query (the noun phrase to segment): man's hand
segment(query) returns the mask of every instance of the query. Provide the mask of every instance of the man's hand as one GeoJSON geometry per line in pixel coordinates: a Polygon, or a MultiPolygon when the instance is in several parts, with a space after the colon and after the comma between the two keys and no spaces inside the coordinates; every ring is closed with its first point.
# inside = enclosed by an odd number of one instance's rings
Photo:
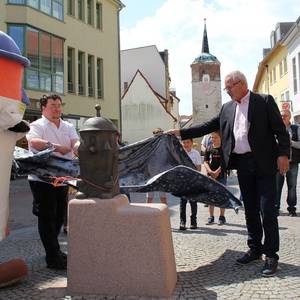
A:
{"type": "Polygon", "coordinates": [[[165,132],[167,134],[171,134],[176,136],[180,136],[180,130],[178,129],[171,129],[165,132]]]}
{"type": "Polygon", "coordinates": [[[58,152],[62,154],[63,155],[64,155],[70,152],[72,149],[69,148],[69,147],[58,144],[53,144],[53,145],[55,148],[54,152],[58,152]]]}
{"type": "Polygon", "coordinates": [[[285,175],[288,172],[289,168],[289,160],[287,156],[279,156],[277,159],[277,163],[278,169],[281,175],[285,175]]]}

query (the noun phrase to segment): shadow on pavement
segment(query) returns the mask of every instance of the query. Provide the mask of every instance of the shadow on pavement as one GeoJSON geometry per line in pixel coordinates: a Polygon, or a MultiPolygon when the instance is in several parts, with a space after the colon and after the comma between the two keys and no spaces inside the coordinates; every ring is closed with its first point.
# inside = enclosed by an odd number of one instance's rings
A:
{"type": "MultiPolygon", "coordinates": [[[[263,260],[251,263],[247,265],[240,265],[236,263],[236,259],[243,255],[243,252],[231,250],[226,250],[217,260],[200,267],[193,271],[179,272],[179,282],[189,282],[192,287],[198,290],[197,295],[201,293],[201,289],[206,289],[210,287],[230,285],[234,283],[249,281],[259,278],[262,278],[260,272],[264,262],[263,260]],[[224,276],[220,276],[220,274],[224,274],[224,276]]],[[[277,274],[274,277],[281,279],[288,277],[293,277],[298,278],[300,273],[300,267],[292,264],[283,263],[279,262],[277,274]]],[[[181,287],[184,293],[185,287],[181,287]]]]}
{"type": "Polygon", "coordinates": [[[242,226],[244,227],[244,230],[240,230],[226,229],[225,226],[227,225],[219,226],[217,224],[215,225],[208,225],[211,227],[199,227],[195,230],[190,230],[180,231],[182,230],[172,228],[172,232],[176,232],[184,234],[205,234],[217,236],[226,236],[226,235],[234,233],[234,234],[247,235],[247,231],[246,226],[242,226]]]}

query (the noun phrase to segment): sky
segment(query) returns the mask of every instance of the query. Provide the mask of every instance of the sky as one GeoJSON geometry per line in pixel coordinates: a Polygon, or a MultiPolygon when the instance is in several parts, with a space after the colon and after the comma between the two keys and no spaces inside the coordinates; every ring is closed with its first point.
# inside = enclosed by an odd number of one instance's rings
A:
{"type": "MultiPolygon", "coordinates": [[[[277,22],[295,22],[300,14],[300,0],[182,0],[121,0],[125,6],[120,13],[120,28],[121,50],[152,45],[156,45],[160,52],[167,48],[169,52],[169,66],[171,81],[171,88],[176,88],[176,94],[180,99],[179,110],[181,114],[192,114],[191,63],[201,54],[204,23],[206,17],[207,30],[210,53],[216,56],[221,63],[221,71],[222,89],[225,75],[234,70],[241,70],[248,79],[249,88],[252,88],[259,63],[262,59],[263,48],[270,48],[270,32],[275,29],[277,22]]],[[[230,100],[223,92],[222,97],[223,102],[230,100]]]]}

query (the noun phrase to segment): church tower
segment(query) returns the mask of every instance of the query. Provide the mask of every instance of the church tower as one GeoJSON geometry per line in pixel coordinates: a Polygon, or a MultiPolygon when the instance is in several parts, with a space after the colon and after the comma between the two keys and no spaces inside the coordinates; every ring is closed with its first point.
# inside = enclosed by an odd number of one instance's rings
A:
{"type": "Polygon", "coordinates": [[[209,49],[207,33],[206,26],[206,19],[204,19],[204,28],[202,46],[202,53],[196,58],[191,65],[192,79],[192,92],[193,114],[193,124],[201,123],[209,120],[218,114],[221,108],[222,102],[221,95],[220,63],[215,56],[209,53],[209,49]]]}

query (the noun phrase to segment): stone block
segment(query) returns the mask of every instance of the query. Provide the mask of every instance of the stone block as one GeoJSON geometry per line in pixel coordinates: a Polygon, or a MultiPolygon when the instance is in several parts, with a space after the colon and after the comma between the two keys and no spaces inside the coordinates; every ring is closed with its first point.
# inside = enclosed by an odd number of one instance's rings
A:
{"type": "Polygon", "coordinates": [[[102,199],[70,200],[69,206],[68,268],[68,289],[71,294],[96,294],[117,296],[146,296],[167,297],[171,295],[176,285],[177,277],[168,208],[165,204],[129,204],[127,197],[123,195],[119,195],[111,199],[102,199]]]}

